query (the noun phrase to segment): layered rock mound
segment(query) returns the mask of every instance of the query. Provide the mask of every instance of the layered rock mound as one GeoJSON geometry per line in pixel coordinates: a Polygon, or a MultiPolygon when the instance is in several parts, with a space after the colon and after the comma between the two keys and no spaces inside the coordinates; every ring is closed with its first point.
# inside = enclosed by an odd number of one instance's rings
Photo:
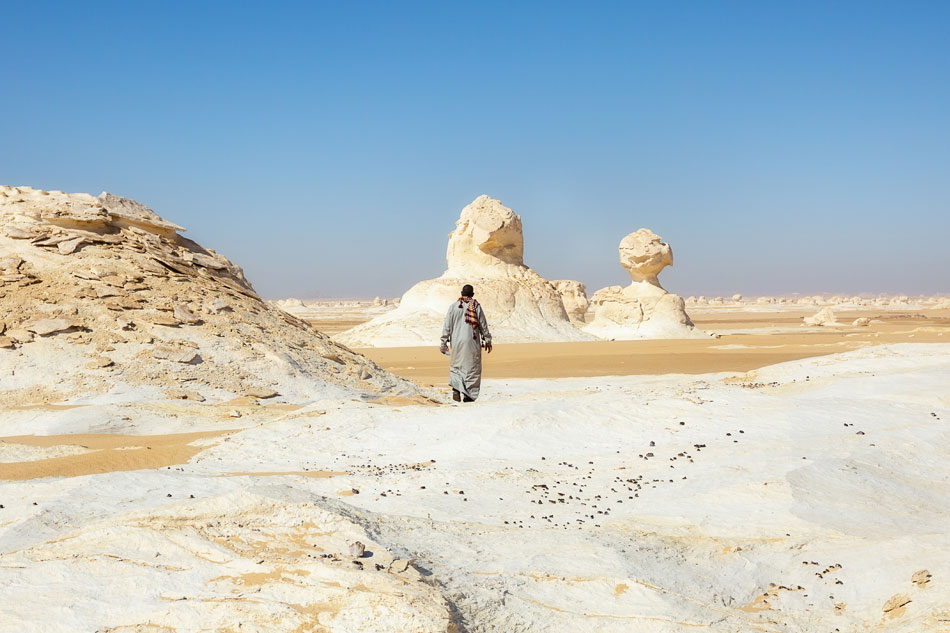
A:
{"type": "Polygon", "coordinates": [[[684,338],[706,336],[696,328],[685,311],[684,300],[679,296],[668,292],[659,284],[658,275],[665,267],[673,264],[672,248],[650,229],[640,229],[624,237],[619,246],[620,263],[628,272],[632,281],[628,287],[612,286],[598,290],[589,301],[595,317],[583,330],[605,339],[684,338]]]}
{"type": "Polygon", "coordinates": [[[187,393],[199,398],[224,398],[264,392],[299,398],[383,393],[415,394],[415,387],[333,341],[304,322],[261,301],[239,267],[221,255],[179,235],[182,228],[163,219],[139,202],[105,193],[97,197],[21,187],[0,187],[0,376],[0,404],[71,399],[139,387],[162,393],[187,393]]]}
{"type": "Polygon", "coordinates": [[[474,285],[476,298],[483,306],[495,341],[504,343],[550,341],[590,340],[591,336],[584,334],[571,323],[557,288],[523,263],[524,244],[521,219],[499,201],[483,195],[464,208],[449,239],[446,256],[448,268],[441,277],[416,284],[404,294],[398,308],[338,335],[336,339],[355,347],[388,347],[438,344],[444,317],[449,304],[458,297],[463,284],[474,285]]]}

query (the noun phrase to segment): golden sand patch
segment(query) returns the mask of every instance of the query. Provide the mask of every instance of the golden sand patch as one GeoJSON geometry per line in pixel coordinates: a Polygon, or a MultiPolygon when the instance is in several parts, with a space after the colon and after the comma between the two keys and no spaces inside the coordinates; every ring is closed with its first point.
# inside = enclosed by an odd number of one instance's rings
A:
{"type": "Polygon", "coordinates": [[[283,411],[288,411],[293,412],[302,409],[305,405],[298,404],[284,403],[267,404],[262,408],[283,411]]]}
{"type": "Polygon", "coordinates": [[[895,594],[883,605],[882,609],[885,619],[900,618],[906,613],[906,607],[911,601],[910,597],[905,594],[895,594]]]}
{"type": "Polygon", "coordinates": [[[48,477],[71,477],[112,472],[162,468],[185,463],[210,446],[191,446],[196,440],[217,437],[235,432],[235,428],[226,430],[160,435],[79,434],[42,436],[27,435],[0,438],[7,443],[39,447],[47,447],[64,445],[79,446],[92,450],[86,453],[31,461],[0,464],[0,479],[17,481],[48,477]]]}
{"type": "Polygon", "coordinates": [[[916,572],[912,575],[911,582],[921,588],[926,586],[930,582],[932,575],[928,570],[923,569],[916,572]]]}
{"type": "Polygon", "coordinates": [[[60,411],[89,406],[85,404],[64,404],[42,403],[36,403],[32,404],[26,404],[8,407],[10,410],[29,410],[60,411]]]}
{"type": "Polygon", "coordinates": [[[242,574],[238,576],[221,576],[211,579],[210,582],[223,581],[231,581],[235,584],[245,587],[258,587],[270,582],[279,582],[285,580],[293,580],[289,577],[294,576],[300,577],[309,576],[311,572],[304,570],[288,570],[278,567],[271,571],[265,572],[253,572],[242,574]]]}
{"type": "Polygon", "coordinates": [[[767,600],[772,596],[768,593],[757,596],[751,603],[740,608],[740,610],[749,613],[757,613],[762,611],[766,611],[772,609],[767,600]]]}
{"type": "Polygon", "coordinates": [[[303,617],[303,621],[292,633],[315,633],[326,630],[319,623],[319,616],[324,613],[336,614],[340,611],[340,607],[331,603],[321,602],[306,605],[290,603],[284,603],[296,611],[299,615],[303,617]]]}
{"type": "Polygon", "coordinates": [[[216,535],[207,535],[211,541],[243,557],[264,558],[268,560],[281,559],[285,561],[298,560],[308,553],[325,551],[314,542],[336,534],[336,530],[329,530],[309,520],[297,526],[282,528],[271,527],[261,531],[242,535],[230,534],[226,536],[216,535]]]}
{"type": "Polygon", "coordinates": [[[618,597],[626,593],[629,589],[629,585],[622,583],[616,585],[614,589],[614,596],[618,597]]]}

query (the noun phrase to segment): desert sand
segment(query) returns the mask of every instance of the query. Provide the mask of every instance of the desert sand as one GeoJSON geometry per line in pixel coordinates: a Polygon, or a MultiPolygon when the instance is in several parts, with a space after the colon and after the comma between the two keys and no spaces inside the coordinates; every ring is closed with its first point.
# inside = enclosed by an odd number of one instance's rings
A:
{"type": "MultiPolygon", "coordinates": [[[[950,342],[950,309],[910,312],[850,311],[841,313],[851,323],[853,319],[866,318],[874,322],[869,326],[816,329],[799,327],[806,312],[748,312],[734,310],[694,318],[700,329],[718,332],[715,338],[605,341],[562,343],[514,344],[500,346],[483,358],[486,374],[499,378],[557,378],[577,376],[616,376],[662,374],[690,374],[748,370],[788,361],[836,353],[868,346],[904,342],[950,342]]],[[[445,383],[445,362],[435,346],[424,347],[364,348],[357,350],[392,372],[433,387],[445,383]]],[[[332,331],[321,319],[315,319],[315,327],[332,331]]],[[[349,322],[358,322],[356,315],[351,313],[349,322]]]]}
{"type": "MultiPolygon", "coordinates": [[[[499,344],[485,359],[484,392],[476,404],[454,404],[446,398],[447,359],[433,346],[348,349],[328,337],[399,310],[394,299],[263,301],[231,260],[180,236],[181,228],[125,198],[3,188],[0,248],[2,316],[0,358],[0,633],[98,631],[114,633],[374,631],[459,633],[579,631],[740,632],[950,631],[950,394],[950,306],[943,297],[691,297],[682,302],[703,338],[499,344]]],[[[582,286],[560,282],[550,288],[572,299],[564,321],[576,330],[596,317],[583,309],[582,286]]]]}

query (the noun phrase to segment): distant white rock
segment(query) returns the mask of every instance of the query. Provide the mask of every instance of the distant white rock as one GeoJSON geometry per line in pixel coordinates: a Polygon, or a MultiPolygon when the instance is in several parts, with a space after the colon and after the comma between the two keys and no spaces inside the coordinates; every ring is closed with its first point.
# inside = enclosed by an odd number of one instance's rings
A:
{"type": "Polygon", "coordinates": [[[832,309],[827,307],[821,309],[818,313],[810,317],[803,317],[803,324],[809,326],[841,326],[842,324],[838,322],[832,309]]]}
{"type": "Polygon", "coordinates": [[[852,326],[859,327],[866,327],[870,325],[871,319],[867,317],[861,317],[856,319],[852,322],[852,326]]]}
{"type": "Polygon", "coordinates": [[[283,309],[295,309],[304,308],[305,306],[302,300],[295,298],[287,298],[289,299],[280,300],[276,302],[277,306],[283,309]]]}
{"type": "Polygon", "coordinates": [[[501,343],[589,340],[594,338],[573,326],[565,309],[561,294],[555,286],[523,263],[524,244],[521,218],[497,200],[483,194],[462,210],[455,229],[449,236],[446,258],[448,268],[440,277],[418,283],[402,295],[398,308],[335,336],[337,340],[351,347],[384,347],[434,345],[438,343],[446,310],[459,295],[463,285],[472,284],[476,298],[484,309],[494,340],[501,343]]]}
{"type": "Polygon", "coordinates": [[[596,291],[590,302],[595,315],[593,321],[582,329],[586,332],[607,339],[685,338],[705,335],[696,329],[686,312],[683,299],[664,290],[658,280],[658,274],[673,263],[672,248],[657,235],[648,229],[640,229],[624,237],[619,246],[620,263],[629,272],[632,282],[628,287],[612,286],[596,291]]]}

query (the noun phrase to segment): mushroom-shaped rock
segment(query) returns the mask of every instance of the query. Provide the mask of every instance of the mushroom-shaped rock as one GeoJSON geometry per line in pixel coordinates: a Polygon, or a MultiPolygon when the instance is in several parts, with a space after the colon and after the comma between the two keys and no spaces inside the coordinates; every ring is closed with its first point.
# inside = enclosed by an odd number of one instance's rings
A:
{"type": "Polygon", "coordinates": [[[397,308],[336,336],[338,340],[351,347],[383,347],[425,345],[437,345],[446,311],[450,304],[458,298],[463,285],[470,284],[475,288],[475,297],[483,307],[495,342],[569,341],[594,339],[572,324],[557,288],[523,263],[522,219],[497,200],[481,195],[463,209],[450,236],[446,253],[447,269],[441,277],[417,283],[403,295],[397,308]]]}
{"type": "Polygon", "coordinates": [[[612,286],[597,291],[589,301],[594,314],[593,320],[583,328],[585,332],[607,339],[681,338],[704,336],[702,332],[696,329],[686,313],[683,298],[665,291],[659,283],[658,276],[662,269],[673,264],[672,248],[650,229],[640,229],[624,237],[619,246],[620,263],[629,272],[632,282],[628,287],[612,286]]]}
{"type": "Polygon", "coordinates": [[[662,269],[673,264],[673,255],[671,247],[652,231],[648,229],[642,228],[622,238],[619,247],[620,263],[629,272],[632,282],[646,282],[657,287],[661,287],[658,280],[658,276],[662,269]]]}

